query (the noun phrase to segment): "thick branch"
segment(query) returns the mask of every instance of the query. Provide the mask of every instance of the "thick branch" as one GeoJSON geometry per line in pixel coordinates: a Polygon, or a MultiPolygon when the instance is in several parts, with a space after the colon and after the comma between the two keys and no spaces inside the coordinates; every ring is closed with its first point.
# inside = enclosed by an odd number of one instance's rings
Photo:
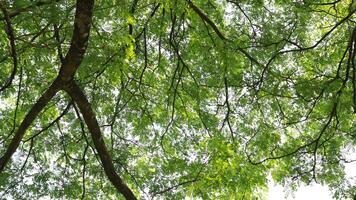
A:
{"type": "Polygon", "coordinates": [[[71,79],[78,68],[82,60],[87,47],[89,36],[90,29],[92,18],[92,13],[94,2],[94,0],[78,0],[76,6],[76,10],[73,33],[70,47],[68,52],[65,57],[61,68],[59,74],[60,80],[67,81],[71,79]]]}
{"type": "Polygon", "coordinates": [[[37,116],[53,97],[59,90],[60,89],[60,85],[58,80],[56,79],[52,84],[43,94],[37,101],[33,106],[20,125],[4,155],[0,158],[0,172],[2,172],[5,166],[10,159],[11,157],[18,147],[27,129],[35,119],[37,116]]]}
{"type": "Polygon", "coordinates": [[[76,6],[76,11],[74,25],[74,29],[70,48],[65,58],[59,73],[58,77],[36,103],[31,109],[22,122],[20,126],[5,153],[0,159],[0,172],[3,170],[6,164],[9,160],[18,147],[27,129],[41,111],[61,88],[65,81],[71,80],[76,70],[79,66],[83,58],[86,49],[89,36],[89,33],[92,16],[92,11],[94,3],[94,0],[78,0],[76,6]]]}
{"type": "MultiPolygon", "coordinates": [[[[33,4],[23,8],[19,8],[8,13],[9,18],[12,18],[24,12],[26,12],[36,7],[37,7],[53,3],[55,1],[51,0],[49,1],[45,1],[47,2],[41,1],[39,1],[33,4]]],[[[0,20],[6,20],[6,16],[2,17],[0,17],[0,20]]]]}
{"type": "Polygon", "coordinates": [[[33,135],[29,138],[23,141],[26,142],[31,141],[36,137],[50,128],[56,123],[59,122],[62,117],[67,114],[69,110],[73,103],[72,100],[64,109],[62,113],[50,123],[38,132],[37,133],[33,135]]]}
{"type": "MultiPolygon", "coordinates": [[[[135,12],[138,2],[138,0],[134,0],[131,7],[130,12],[130,13],[132,16],[135,12]]],[[[132,35],[133,35],[133,26],[130,22],[129,24],[129,34],[132,35]]]]}
{"type": "Polygon", "coordinates": [[[10,52],[13,62],[13,68],[11,73],[8,79],[2,87],[0,88],[0,92],[5,90],[5,89],[11,85],[17,71],[18,62],[15,44],[15,38],[13,29],[10,21],[10,17],[8,12],[3,2],[0,2],[0,8],[2,12],[4,15],[6,27],[5,28],[6,33],[10,42],[10,52]]]}
{"type": "Polygon", "coordinates": [[[100,159],[104,168],[104,170],[108,178],[119,192],[128,200],[136,200],[135,196],[131,190],[123,181],[116,172],[113,163],[112,159],[108,151],[106,146],[94,112],[91,107],[90,103],[88,102],[87,98],[83,92],[75,82],[74,80],[64,89],[70,96],[78,106],[88,127],[89,130],[100,159]]]}
{"type": "Polygon", "coordinates": [[[216,25],[207,15],[190,0],[186,0],[188,4],[194,11],[195,12],[199,15],[202,20],[206,22],[212,27],[215,32],[219,37],[220,39],[225,40],[226,40],[226,38],[216,25]]]}

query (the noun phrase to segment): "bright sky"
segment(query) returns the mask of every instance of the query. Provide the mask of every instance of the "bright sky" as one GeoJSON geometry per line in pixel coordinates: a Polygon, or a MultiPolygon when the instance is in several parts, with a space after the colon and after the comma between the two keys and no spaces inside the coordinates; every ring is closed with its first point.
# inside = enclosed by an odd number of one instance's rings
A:
{"type": "Polygon", "coordinates": [[[301,186],[298,190],[298,191],[294,193],[294,199],[291,193],[286,198],[285,195],[288,194],[283,191],[284,190],[282,186],[273,186],[273,184],[271,184],[272,186],[268,194],[268,200],[280,200],[284,199],[289,200],[332,200],[332,195],[328,189],[327,187],[315,184],[316,185],[310,186],[301,186]]]}
{"type": "MultiPolygon", "coordinates": [[[[290,194],[286,196],[287,193],[285,192],[283,187],[279,185],[274,185],[272,182],[269,187],[270,187],[270,189],[268,193],[268,200],[322,200],[333,200],[331,192],[330,192],[326,186],[323,186],[319,184],[314,184],[310,186],[302,186],[294,193],[294,197],[290,194]]],[[[354,163],[345,164],[345,171],[347,175],[350,179],[353,178],[356,182],[356,162],[352,162],[354,163]]],[[[355,158],[356,154],[354,151],[352,157],[355,158]]]]}

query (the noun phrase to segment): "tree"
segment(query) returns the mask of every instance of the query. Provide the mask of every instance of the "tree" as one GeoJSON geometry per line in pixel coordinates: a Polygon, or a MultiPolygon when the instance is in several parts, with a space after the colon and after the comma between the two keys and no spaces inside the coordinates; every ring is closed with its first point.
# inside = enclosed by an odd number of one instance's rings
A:
{"type": "Polygon", "coordinates": [[[0,198],[35,199],[43,197],[77,199],[153,199],[157,198],[180,199],[187,197],[207,199],[243,199],[264,198],[269,177],[294,189],[301,183],[309,184],[315,182],[328,185],[338,199],[353,198],[356,192],[355,183],[344,174],[344,163],[354,162],[347,156],[356,145],[356,72],[355,61],[356,37],[355,18],[356,6],[353,0],[319,1],[264,0],[218,1],[166,0],[150,1],[146,0],[118,1],[99,0],[55,1],[36,1],[21,0],[0,2],[2,29],[0,36],[1,47],[0,84],[0,198]]]}

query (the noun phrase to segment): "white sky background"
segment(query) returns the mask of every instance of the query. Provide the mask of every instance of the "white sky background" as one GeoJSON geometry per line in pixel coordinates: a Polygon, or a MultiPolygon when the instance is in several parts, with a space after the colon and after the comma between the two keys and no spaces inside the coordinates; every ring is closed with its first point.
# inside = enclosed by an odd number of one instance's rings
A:
{"type": "Polygon", "coordinates": [[[307,186],[301,186],[298,190],[298,191],[294,193],[294,199],[292,194],[290,194],[286,197],[286,194],[288,194],[284,192],[284,188],[281,186],[273,186],[273,184],[271,184],[272,186],[268,194],[268,200],[280,200],[284,199],[291,200],[332,200],[332,195],[328,189],[327,187],[319,185],[307,186]]]}
{"type": "MultiPolygon", "coordinates": [[[[282,199],[289,200],[333,200],[332,195],[332,194],[328,189],[326,186],[323,186],[319,184],[314,184],[310,186],[300,186],[300,187],[293,195],[291,194],[288,195],[288,192],[284,192],[284,188],[283,187],[279,185],[275,185],[274,183],[270,183],[269,186],[269,191],[267,196],[268,200],[284,200],[282,199]]],[[[356,178],[356,162],[351,163],[345,164],[345,171],[347,175],[347,177],[351,179],[351,177],[356,178]]],[[[352,157],[355,158],[356,156],[356,152],[352,152],[352,157]]]]}

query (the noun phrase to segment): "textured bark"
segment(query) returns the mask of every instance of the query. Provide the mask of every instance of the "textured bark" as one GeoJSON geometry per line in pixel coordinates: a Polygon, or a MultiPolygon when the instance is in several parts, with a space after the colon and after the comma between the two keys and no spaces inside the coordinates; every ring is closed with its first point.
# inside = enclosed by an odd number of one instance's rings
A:
{"type": "Polygon", "coordinates": [[[92,13],[94,2],[94,0],[78,0],[76,6],[76,11],[74,23],[74,29],[71,41],[71,45],[68,52],[65,57],[60,70],[59,75],[60,79],[64,81],[68,81],[73,78],[75,73],[83,59],[87,47],[90,30],[91,23],[92,19],[92,13]]]}
{"type": "Polygon", "coordinates": [[[60,85],[58,80],[56,79],[52,84],[42,95],[32,107],[29,112],[25,117],[25,118],[20,125],[11,141],[11,142],[7,149],[5,153],[0,159],[0,172],[2,172],[5,166],[10,159],[11,157],[18,147],[27,129],[35,119],[37,116],[53,97],[60,89],[60,85]]]}
{"type": "Polygon", "coordinates": [[[75,73],[82,61],[87,48],[91,23],[92,19],[94,0],[78,0],[76,6],[76,10],[73,33],[70,47],[63,61],[58,75],[56,79],[48,89],[39,99],[22,122],[5,153],[0,159],[0,173],[2,171],[9,160],[18,147],[27,129],[41,111],[48,103],[58,91],[63,89],[68,93],[78,106],[82,114],[90,132],[96,149],[98,153],[106,174],[108,178],[118,191],[128,200],[135,200],[137,199],[131,190],[123,181],[116,172],[110,155],[106,147],[96,118],[91,106],[82,90],[78,86],[73,79],[75,73]]]}
{"type": "MultiPolygon", "coordinates": [[[[20,14],[24,12],[26,12],[36,7],[38,7],[49,4],[54,3],[52,2],[54,1],[50,0],[46,2],[40,1],[39,1],[29,6],[22,8],[21,8],[14,10],[8,14],[9,18],[11,18],[15,17],[20,14]]],[[[7,18],[5,17],[0,17],[0,20],[4,20],[7,18]]]]}
{"type": "Polygon", "coordinates": [[[186,0],[187,4],[188,2],[189,7],[193,9],[195,13],[197,13],[203,21],[207,22],[213,29],[217,35],[218,35],[220,39],[225,40],[226,40],[225,36],[223,34],[219,29],[215,23],[209,18],[207,14],[206,14],[199,8],[190,0],[186,0]]]}
{"type": "Polygon", "coordinates": [[[65,81],[72,79],[76,70],[79,66],[83,58],[87,46],[89,34],[92,15],[92,11],[94,3],[94,0],[78,0],[76,6],[76,11],[75,18],[74,29],[71,41],[71,45],[60,70],[60,72],[57,78],[31,109],[22,122],[5,153],[0,159],[0,172],[2,171],[9,160],[13,154],[16,150],[25,132],[30,125],[41,111],[58,91],[60,90],[62,86],[66,84],[65,81]]]}
{"type": "Polygon", "coordinates": [[[116,172],[110,155],[105,144],[101,131],[94,112],[92,109],[91,105],[88,101],[87,98],[83,92],[75,82],[73,79],[69,85],[65,87],[65,90],[70,96],[78,106],[88,127],[89,130],[100,159],[104,168],[104,170],[108,178],[115,187],[120,193],[124,195],[127,200],[135,200],[137,199],[131,190],[123,181],[116,172]]]}
{"type": "Polygon", "coordinates": [[[11,73],[9,77],[5,83],[0,89],[0,92],[4,91],[6,88],[10,87],[17,71],[18,60],[17,57],[14,32],[12,25],[10,21],[10,17],[4,2],[0,2],[0,9],[4,15],[6,27],[6,29],[5,27],[6,33],[10,42],[10,54],[12,58],[13,62],[13,68],[11,73]]]}

